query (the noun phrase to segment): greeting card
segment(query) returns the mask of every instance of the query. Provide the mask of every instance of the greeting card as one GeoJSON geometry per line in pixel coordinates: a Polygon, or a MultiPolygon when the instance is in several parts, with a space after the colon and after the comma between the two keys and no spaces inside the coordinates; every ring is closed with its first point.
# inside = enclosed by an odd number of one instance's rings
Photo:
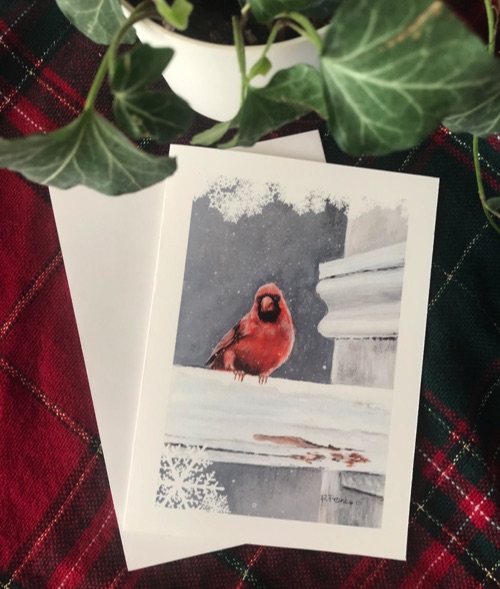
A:
{"type": "Polygon", "coordinates": [[[432,178],[243,153],[174,146],[180,170],[168,180],[125,523],[125,529],[154,533],[323,550],[404,559],[438,181],[432,178]]]}

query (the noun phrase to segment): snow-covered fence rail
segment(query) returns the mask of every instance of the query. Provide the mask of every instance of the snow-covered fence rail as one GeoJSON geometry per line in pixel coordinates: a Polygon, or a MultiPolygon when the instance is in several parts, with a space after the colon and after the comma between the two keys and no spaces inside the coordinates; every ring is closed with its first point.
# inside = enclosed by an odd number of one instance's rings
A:
{"type": "Polygon", "coordinates": [[[205,446],[211,460],[284,467],[301,466],[319,468],[326,470],[349,470],[384,474],[387,450],[391,396],[391,390],[314,383],[272,378],[264,385],[259,385],[256,378],[248,377],[242,382],[235,381],[232,374],[228,373],[175,366],[173,372],[165,441],[174,444],[205,446]]]}
{"type": "Polygon", "coordinates": [[[211,463],[236,467],[249,467],[257,478],[254,482],[265,488],[272,479],[274,491],[279,484],[288,485],[286,473],[301,471],[306,480],[318,480],[317,495],[304,511],[316,510],[318,521],[371,527],[381,525],[392,390],[325,384],[270,378],[266,385],[259,385],[257,378],[245,377],[243,382],[235,381],[232,374],[198,368],[174,366],[172,376],[165,436],[165,447],[175,450],[176,456],[189,455],[193,448],[203,448],[203,457],[211,463]]]}

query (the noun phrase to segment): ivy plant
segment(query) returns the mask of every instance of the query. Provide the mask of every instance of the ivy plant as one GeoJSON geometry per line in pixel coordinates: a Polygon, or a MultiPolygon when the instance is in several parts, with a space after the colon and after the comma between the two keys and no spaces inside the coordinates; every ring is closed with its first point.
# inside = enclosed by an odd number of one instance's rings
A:
{"type": "MultiPolygon", "coordinates": [[[[241,75],[241,106],[236,116],[193,137],[194,145],[250,146],[267,133],[312,111],[324,120],[339,146],[350,154],[382,155],[417,145],[443,123],[450,131],[472,133],[480,200],[488,218],[496,228],[500,217],[500,197],[486,198],[479,170],[478,137],[500,132],[500,65],[494,54],[494,15],[490,0],[485,0],[489,29],[488,47],[440,0],[355,0],[249,0],[240,3],[240,15],[233,18],[233,34],[241,75]],[[282,27],[290,27],[313,43],[319,55],[319,68],[300,64],[276,73],[265,87],[255,87],[252,80],[270,71],[269,50],[282,27]],[[256,65],[247,70],[243,31],[250,18],[268,26],[269,38],[256,65]],[[319,35],[311,20],[324,17],[330,21],[323,35],[319,35]],[[230,130],[233,138],[224,140],[230,130]]],[[[151,85],[158,80],[172,57],[173,51],[135,43],[134,24],[144,19],[159,18],[181,32],[188,29],[193,6],[188,0],[143,0],[125,18],[120,0],[55,0],[64,14],[77,28],[95,42],[108,46],[79,118],[55,132],[7,140],[0,138],[0,167],[8,167],[39,183],[65,188],[82,183],[111,196],[138,190],[175,173],[176,165],[174,158],[153,156],[141,150],[135,142],[145,137],[168,142],[189,129],[193,113],[185,100],[169,91],[150,91],[151,85]],[[107,78],[114,101],[114,123],[104,119],[94,108],[97,93],[107,78]],[[125,52],[119,50],[123,43],[130,44],[125,52]]]]}

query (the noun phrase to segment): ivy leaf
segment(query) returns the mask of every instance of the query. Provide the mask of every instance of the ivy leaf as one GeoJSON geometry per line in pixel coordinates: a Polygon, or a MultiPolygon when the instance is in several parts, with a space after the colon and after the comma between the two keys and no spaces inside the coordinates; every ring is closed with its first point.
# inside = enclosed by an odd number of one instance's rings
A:
{"type": "Polygon", "coordinates": [[[326,118],[326,112],[321,85],[321,81],[318,71],[309,65],[301,64],[277,72],[266,86],[262,88],[250,87],[240,110],[233,120],[215,125],[212,129],[196,136],[193,140],[200,145],[208,145],[219,140],[230,128],[238,128],[238,132],[232,140],[219,147],[251,146],[265,134],[312,111],[316,111],[321,117],[326,118]]]}
{"type": "Polygon", "coordinates": [[[500,198],[498,195],[497,197],[493,197],[488,199],[486,202],[487,207],[493,212],[497,215],[500,214],[500,198]]]}
{"type": "Polygon", "coordinates": [[[148,45],[140,45],[120,56],[111,76],[110,86],[114,96],[113,110],[116,120],[121,128],[130,136],[136,139],[144,137],[149,137],[162,141],[169,141],[187,129],[192,121],[192,112],[187,103],[172,92],[148,92],[147,87],[158,79],[172,58],[173,52],[170,48],[153,48],[148,45]]]}
{"type": "Polygon", "coordinates": [[[259,75],[265,76],[271,69],[272,65],[270,61],[266,56],[262,56],[252,67],[248,75],[248,78],[251,79],[259,75]]]}
{"type": "Polygon", "coordinates": [[[33,135],[9,140],[0,138],[0,166],[19,172],[32,181],[65,189],[79,184],[83,184],[104,194],[117,195],[136,191],[156,183],[172,174],[176,168],[175,159],[168,157],[156,157],[139,150],[116,128],[93,110],[87,110],[68,125],[51,133],[33,135]]]}
{"type": "Polygon", "coordinates": [[[251,11],[256,20],[261,23],[267,23],[282,13],[297,11],[307,16],[315,18],[330,18],[334,13],[338,5],[340,0],[249,0],[251,11]]]}
{"type": "Polygon", "coordinates": [[[485,87],[494,83],[500,75],[498,64],[489,56],[482,43],[443,3],[437,0],[414,0],[408,3],[397,0],[360,0],[356,2],[343,2],[325,36],[321,64],[330,130],[342,149],[354,155],[365,153],[378,155],[409,148],[417,144],[436,128],[444,118],[473,108],[485,87]]]}
{"type": "Polygon", "coordinates": [[[208,146],[213,144],[219,141],[229,130],[235,126],[235,119],[233,119],[228,121],[217,123],[212,127],[206,130],[195,135],[191,140],[191,144],[195,145],[208,146]]]}
{"type": "MultiPolygon", "coordinates": [[[[87,0],[80,2],[73,0],[56,0],[60,9],[69,21],[80,31],[96,43],[101,44],[109,44],[117,30],[127,21],[121,9],[120,0],[87,0]]],[[[131,29],[125,37],[124,42],[133,43],[136,37],[134,33],[131,29]]]]}
{"type": "Polygon", "coordinates": [[[500,132],[500,74],[495,83],[489,85],[483,88],[478,103],[474,104],[465,111],[448,117],[444,119],[443,123],[450,131],[458,133],[467,132],[484,137],[500,132]]]}
{"type": "Polygon", "coordinates": [[[143,44],[135,47],[123,54],[117,59],[110,84],[113,91],[118,92],[134,92],[142,89],[147,86],[152,84],[158,80],[170,62],[174,52],[171,48],[154,48],[147,44],[143,44]]]}
{"type": "Polygon", "coordinates": [[[193,5],[186,0],[175,0],[171,6],[164,0],[152,0],[154,1],[158,11],[163,18],[176,29],[181,30],[186,30],[188,25],[190,15],[193,9],[193,5]]]}
{"type": "Polygon", "coordinates": [[[170,141],[188,129],[192,120],[192,111],[186,102],[171,92],[153,92],[138,94],[120,94],[116,96],[113,108],[117,123],[126,134],[136,139],[147,137],[162,141],[170,141]]]}
{"type": "Polygon", "coordinates": [[[248,92],[238,117],[239,121],[239,130],[236,140],[236,144],[242,146],[251,146],[268,132],[297,119],[314,110],[322,117],[326,119],[326,112],[321,85],[321,81],[318,71],[309,65],[301,64],[277,72],[266,86],[262,88],[249,88],[248,92]]]}
{"type": "Polygon", "coordinates": [[[341,0],[311,0],[303,10],[301,10],[302,13],[311,18],[317,18],[321,19],[332,18],[341,2],[341,0]]]}
{"type": "Polygon", "coordinates": [[[249,0],[251,12],[255,19],[260,23],[267,23],[273,20],[280,13],[288,11],[299,11],[307,6],[307,0],[249,0]]]}

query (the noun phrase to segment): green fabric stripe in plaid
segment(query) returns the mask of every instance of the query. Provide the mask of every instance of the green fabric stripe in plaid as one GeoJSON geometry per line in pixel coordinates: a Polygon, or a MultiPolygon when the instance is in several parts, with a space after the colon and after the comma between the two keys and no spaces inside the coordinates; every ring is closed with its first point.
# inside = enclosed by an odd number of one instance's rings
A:
{"type": "MultiPolygon", "coordinates": [[[[493,487],[493,480],[488,470],[488,466],[481,453],[481,449],[472,441],[472,435],[468,437],[458,436],[458,429],[449,428],[445,420],[439,415],[434,426],[427,428],[430,434],[440,430],[446,431],[449,435],[445,444],[434,445],[430,437],[418,441],[417,454],[423,458],[424,464],[420,467],[420,471],[434,486],[438,485],[448,493],[462,513],[457,510],[456,517],[460,519],[465,515],[475,527],[482,530],[500,549],[500,521],[498,509],[495,505],[491,496],[493,487]]],[[[430,415],[436,414],[435,410],[431,411],[430,415]]]]}
{"type": "Polygon", "coordinates": [[[492,472],[493,480],[498,481],[499,476],[500,434],[499,420],[500,410],[500,360],[494,363],[497,371],[497,376],[492,381],[483,394],[478,395],[481,400],[477,409],[472,415],[472,419],[478,432],[480,432],[480,439],[479,443],[484,454],[487,466],[492,472]]]}
{"type": "MultiPolygon", "coordinates": [[[[456,459],[464,460],[469,465],[474,464],[481,475],[471,472],[467,473],[469,480],[476,485],[482,480],[482,475],[488,470],[488,465],[478,446],[475,434],[471,431],[461,432],[459,427],[466,422],[457,420],[451,421],[436,409],[436,403],[430,403],[425,400],[422,404],[422,410],[427,417],[422,417],[422,423],[427,423],[426,430],[427,437],[423,439],[419,438],[417,450],[423,454],[426,452],[432,454],[434,448],[438,448],[441,456],[446,457],[447,460],[456,459]]],[[[430,393],[426,393],[426,398],[430,397],[430,393]]]]}
{"type": "Polygon", "coordinates": [[[0,49],[0,54],[2,58],[0,62],[0,71],[9,73],[9,83],[17,89],[18,95],[22,89],[23,95],[37,80],[36,71],[41,67],[43,63],[48,62],[53,54],[66,39],[69,33],[74,30],[59,10],[55,2],[23,0],[12,7],[0,6],[0,19],[10,27],[5,34],[4,44],[0,49]],[[10,13],[9,8],[15,8],[16,14],[22,6],[21,16],[17,19],[10,13]],[[58,32],[53,36],[47,35],[47,28],[58,32]],[[29,27],[21,27],[16,25],[24,25],[24,18],[29,22],[29,27]]]}
{"type": "Polygon", "coordinates": [[[9,576],[9,575],[2,573],[0,573],[0,589],[23,589],[23,587],[19,584],[13,581],[9,576]]]}
{"type": "Polygon", "coordinates": [[[252,587],[254,589],[270,589],[251,569],[250,566],[246,564],[238,558],[229,550],[222,550],[215,553],[218,559],[225,564],[232,570],[240,575],[242,581],[246,583],[248,587],[252,587]]]}
{"type": "Polygon", "coordinates": [[[444,452],[448,452],[461,442],[463,433],[460,429],[461,424],[450,420],[447,416],[442,414],[431,399],[435,398],[430,392],[426,391],[422,393],[421,406],[420,425],[427,438],[428,442],[439,448],[444,452]]]}
{"type": "MultiPolygon", "coordinates": [[[[449,501],[447,497],[438,493],[438,506],[431,504],[427,506],[419,504],[413,504],[418,513],[419,522],[434,540],[433,550],[437,557],[441,547],[445,547],[472,576],[479,580],[488,574],[500,585],[500,575],[494,573],[498,558],[498,551],[492,548],[490,544],[486,541],[477,546],[467,534],[461,534],[461,530],[450,529],[443,521],[443,514],[447,511],[452,514],[454,507],[453,502],[449,501]],[[480,552],[475,552],[477,547],[481,548],[480,552]],[[437,508],[439,516],[435,514],[437,508]]],[[[475,538],[481,537],[481,534],[475,534],[475,538]]]]}
{"type": "MultiPolygon", "coordinates": [[[[497,508],[492,500],[492,481],[487,478],[482,478],[479,484],[474,486],[469,478],[465,478],[460,470],[467,469],[467,475],[474,466],[476,471],[480,471],[481,467],[474,461],[470,461],[466,455],[458,455],[451,461],[439,451],[433,454],[426,452],[419,447],[418,451],[422,456],[427,465],[423,472],[432,484],[452,499],[455,506],[454,512],[449,516],[448,523],[458,526],[463,522],[474,526],[475,530],[481,530],[500,550],[500,528],[497,508]],[[440,457],[440,464],[437,463],[440,457]]],[[[427,502],[434,492],[434,488],[426,497],[427,502]]]]}
{"type": "MultiPolygon", "coordinates": [[[[64,42],[67,36],[73,29],[59,9],[55,2],[42,2],[38,12],[39,16],[34,27],[26,31],[21,41],[27,47],[40,59],[47,60],[58,47],[64,42]],[[43,28],[49,27],[53,30],[57,31],[56,35],[48,37],[43,28]]],[[[28,4],[31,0],[25,0],[28,4]]]]}
{"type": "Polygon", "coordinates": [[[498,550],[483,534],[477,534],[468,542],[468,549],[473,554],[480,555],[482,564],[491,571],[497,571],[494,575],[498,581],[500,587],[500,558],[498,550]]]}

